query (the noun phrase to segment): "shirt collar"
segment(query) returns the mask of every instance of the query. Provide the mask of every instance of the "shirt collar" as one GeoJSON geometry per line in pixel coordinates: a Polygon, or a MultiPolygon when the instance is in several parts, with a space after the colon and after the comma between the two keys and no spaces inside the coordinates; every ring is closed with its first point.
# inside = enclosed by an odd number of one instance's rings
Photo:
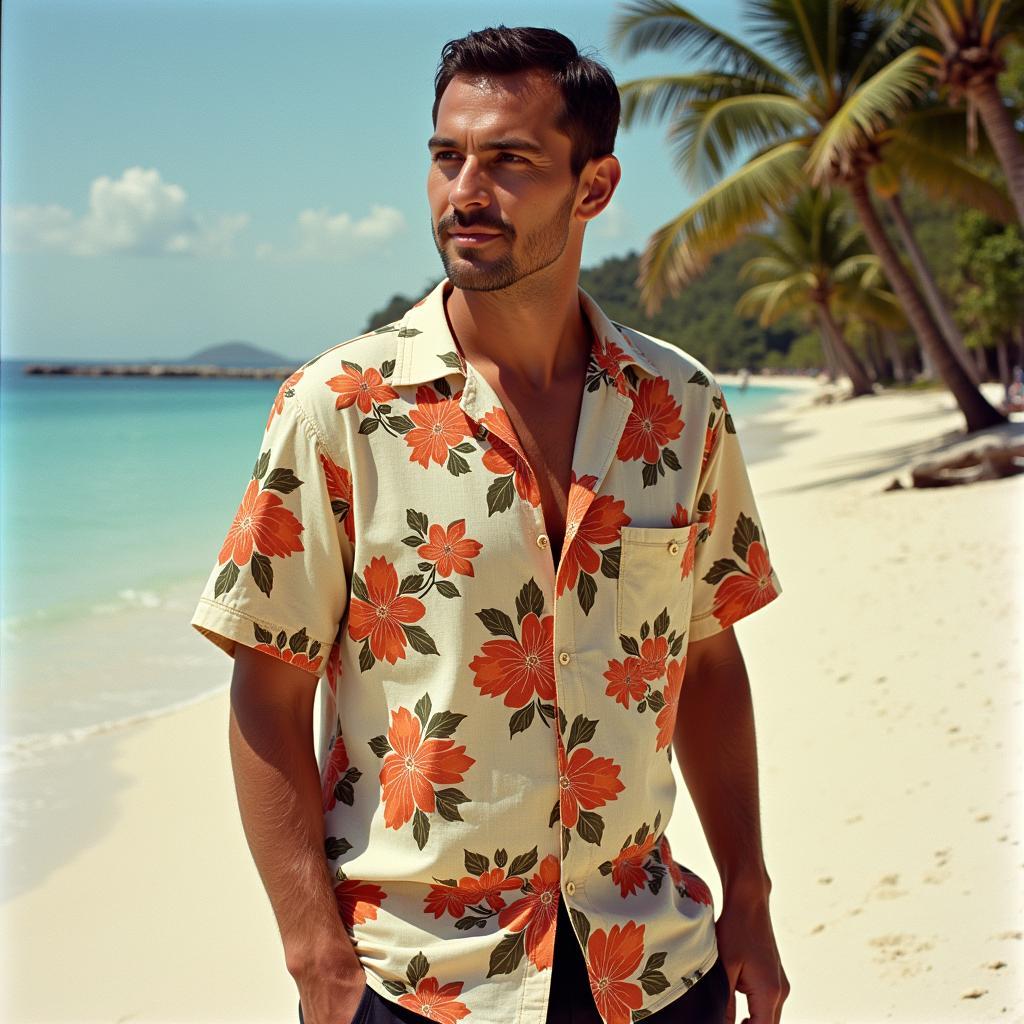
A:
{"type": "MultiPolygon", "coordinates": [[[[454,372],[466,375],[466,368],[458,352],[445,316],[444,293],[449,281],[443,279],[433,290],[411,308],[399,322],[380,331],[397,331],[398,341],[395,369],[389,383],[400,386],[425,383],[454,372]]],[[[609,320],[594,299],[582,289],[578,288],[581,306],[593,329],[595,337],[607,352],[610,345],[615,345],[613,365],[617,362],[620,374],[623,366],[630,364],[656,378],[658,372],[628,333],[609,320]]]]}

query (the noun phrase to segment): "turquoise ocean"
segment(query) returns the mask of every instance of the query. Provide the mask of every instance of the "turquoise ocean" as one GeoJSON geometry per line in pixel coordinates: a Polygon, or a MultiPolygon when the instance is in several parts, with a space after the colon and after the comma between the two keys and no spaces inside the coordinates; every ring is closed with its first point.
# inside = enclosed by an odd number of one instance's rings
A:
{"type": "MultiPolygon", "coordinates": [[[[4,751],[16,759],[172,709],[227,685],[231,660],[189,626],[191,613],[248,481],[278,381],[60,377],[24,375],[21,362],[0,363],[0,637],[4,751]]],[[[747,389],[725,388],[748,463],[765,454],[753,426],[755,416],[783,400],[787,390],[751,384],[747,389]]]]}

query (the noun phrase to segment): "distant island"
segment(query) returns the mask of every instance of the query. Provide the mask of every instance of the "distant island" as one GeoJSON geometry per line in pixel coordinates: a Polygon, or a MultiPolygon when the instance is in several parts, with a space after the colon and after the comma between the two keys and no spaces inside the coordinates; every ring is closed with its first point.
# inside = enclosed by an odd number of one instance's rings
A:
{"type": "Polygon", "coordinates": [[[178,377],[280,379],[289,376],[297,366],[278,354],[241,340],[232,340],[206,347],[181,360],[164,362],[112,363],[30,363],[24,366],[23,373],[37,375],[178,377]]]}

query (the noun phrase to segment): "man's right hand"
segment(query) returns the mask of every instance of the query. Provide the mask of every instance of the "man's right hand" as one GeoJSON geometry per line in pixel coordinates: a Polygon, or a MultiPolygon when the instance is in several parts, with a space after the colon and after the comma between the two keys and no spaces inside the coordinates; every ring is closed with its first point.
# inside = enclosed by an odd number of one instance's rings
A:
{"type": "Polygon", "coordinates": [[[300,1018],[304,1024],[352,1024],[366,986],[365,972],[361,969],[356,974],[339,977],[328,974],[302,982],[298,982],[300,1001],[300,1018]]]}

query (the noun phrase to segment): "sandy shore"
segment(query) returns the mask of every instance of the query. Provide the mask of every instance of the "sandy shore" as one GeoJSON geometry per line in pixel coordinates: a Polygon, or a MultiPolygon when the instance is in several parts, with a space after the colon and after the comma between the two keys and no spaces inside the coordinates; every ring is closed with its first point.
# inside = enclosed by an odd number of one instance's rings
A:
{"type": "MultiPolygon", "coordinates": [[[[814,383],[791,378],[768,378],[801,391],[758,421],[743,446],[778,449],[750,469],[769,544],[784,590],[781,600],[736,626],[752,680],[758,721],[765,850],[774,882],[773,905],[778,938],[793,991],[782,1020],[812,1022],[1024,1020],[1022,727],[1020,650],[1023,476],[962,487],[884,492],[894,476],[909,482],[909,463],[961,440],[962,418],[945,393],[889,394],[827,406],[811,406],[814,383]]],[[[54,755],[54,820],[32,840],[45,877],[0,908],[6,946],[2,1019],[14,1022],[295,1021],[296,991],[284,968],[275,923],[241,832],[226,746],[227,691],[164,717],[79,743],[54,755]]],[[[685,861],[713,881],[715,872],[684,789],[668,834],[685,861]]],[[[1001,431],[1024,433],[1024,421],[1001,431]]]]}

